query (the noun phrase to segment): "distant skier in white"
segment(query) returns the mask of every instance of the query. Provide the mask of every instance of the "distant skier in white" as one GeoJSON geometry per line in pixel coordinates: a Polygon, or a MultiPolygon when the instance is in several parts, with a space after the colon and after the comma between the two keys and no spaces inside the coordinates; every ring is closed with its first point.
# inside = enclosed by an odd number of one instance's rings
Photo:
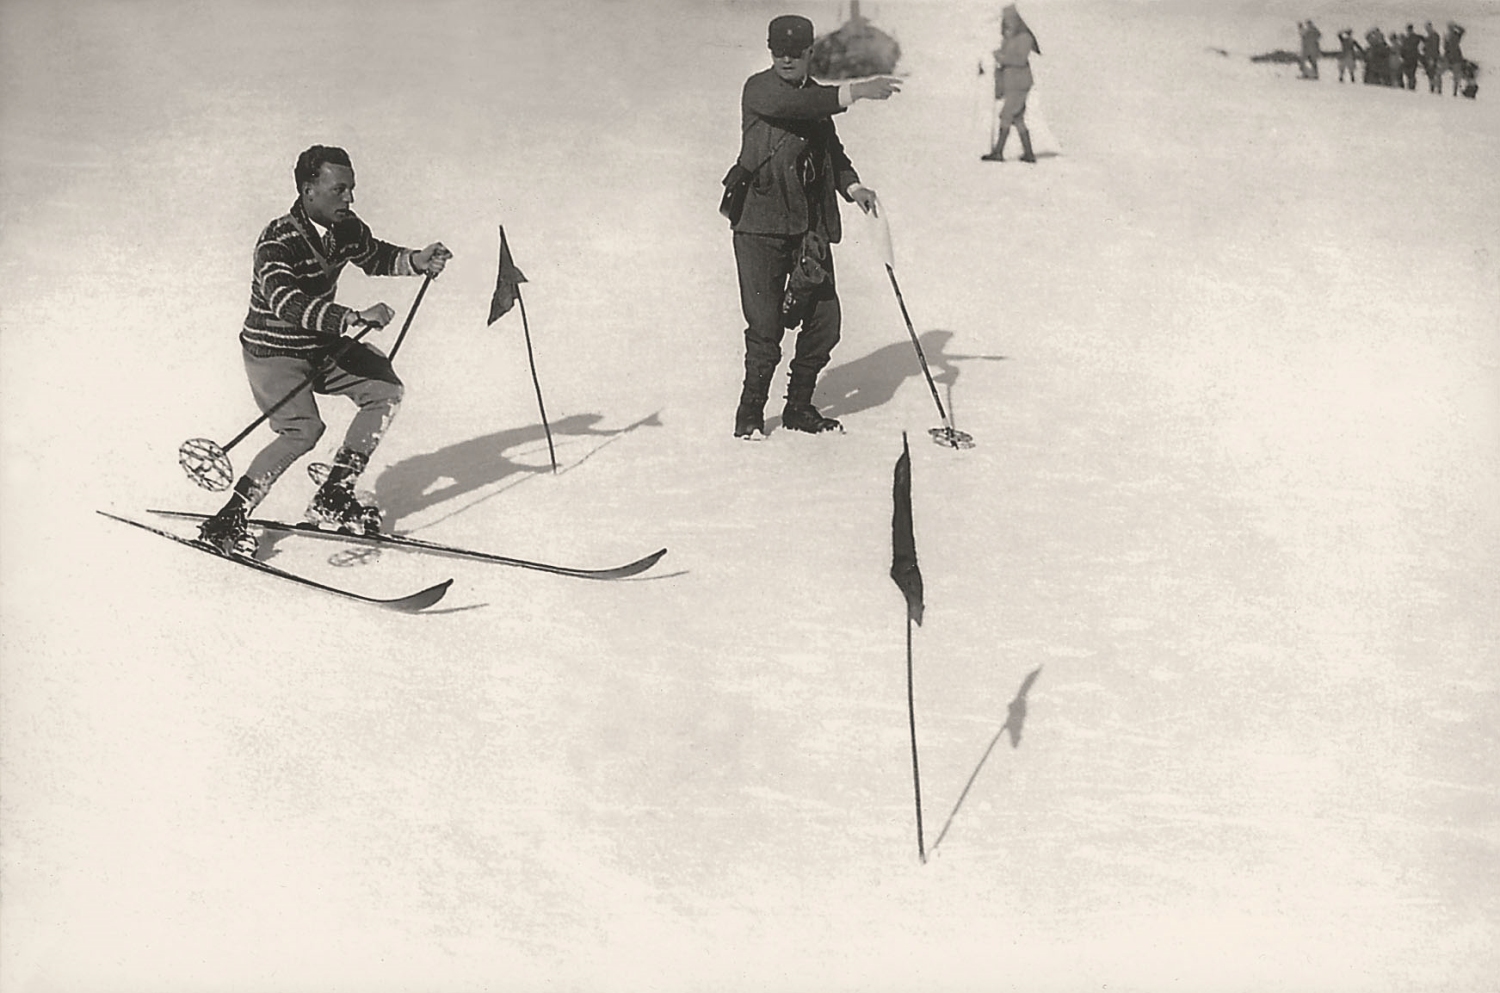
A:
{"type": "Polygon", "coordinates": [[[1001,24],[1002,43],[993,53],[995,68],[995,99],[1000,102],[998,137],[990,152],[982,157],[985,161],[1004,161],[1003,151],[1012,127],[1016,129],[1022,143],[1023,153],[1019,160],[1029,163],[1035,162],[1030,133],[1025,123],[1026,98],[1034,83],[1028,60],[1031,54],[1042,54],[1034,35],[1021,17],[1015,5],[1009,4],[1003,8],[1001,24]]]}

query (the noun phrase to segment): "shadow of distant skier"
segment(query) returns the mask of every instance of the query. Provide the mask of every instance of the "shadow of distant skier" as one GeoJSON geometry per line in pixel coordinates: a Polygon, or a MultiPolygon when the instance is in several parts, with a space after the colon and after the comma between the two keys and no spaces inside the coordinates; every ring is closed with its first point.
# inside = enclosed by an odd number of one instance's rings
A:
{"type": "MultiPolygon", "coordinates": [[[[923,377],[921,365],[908,338],[883,347],[865,356],[826,370],[820,378],[814,398],[822,412],[837,419],[887,404],[906,380],[923,377]]],[[[946,351],[955,332],[945,330],[930,330],[918,336],[935,384],[943,388],[945,406],[951,409],[951,393],[959,373],[959,363],[963,361],[1004,361],[1005,356],[966,355],[950,354],[946,351]]]]}
{"type": "MultiPolygon", "coordinates": [[[[387,529],[399,519],[510,478],[550,473],[550,464],[525,464],[508,455],[546,443],[543,425],[535,424],[477,437],[396,462],[381,473],[374,484],[377,501],[385,510],[387,529]]],[[[598,414],[571,415],[551,424],[553,436],[594,436],[612,440],[644,426],[660,426],[656,414],[620,429],[599,429],[594,426],[604,418],[598,414]]]]}
{"type": "Polygon", "coordinates": [[[1026,676],[1016,695],[1008,705],[1007,719],[996,732],[968,781],[930,851],[935,851],[943,839],[987,760],[1002,736],[1008,732],[1013,749],[1019,746],[1027,709],[1026,697],[1041,671],[1040,665],[1026,676]]]}

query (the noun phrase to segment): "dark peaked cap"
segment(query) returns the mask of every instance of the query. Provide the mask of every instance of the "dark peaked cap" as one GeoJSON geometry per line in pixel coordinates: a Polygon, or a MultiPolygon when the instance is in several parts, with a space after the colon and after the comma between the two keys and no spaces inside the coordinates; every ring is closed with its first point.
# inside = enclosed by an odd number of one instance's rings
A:
{"type": "Polygon", "coordinates": [[[812,45],[814,38],[813,24],[807,18],[797,15],[782,15],[773,19],[769,24],[768,37],[768,46],[773,54],[784,53],[800,53],[812,45]]]}

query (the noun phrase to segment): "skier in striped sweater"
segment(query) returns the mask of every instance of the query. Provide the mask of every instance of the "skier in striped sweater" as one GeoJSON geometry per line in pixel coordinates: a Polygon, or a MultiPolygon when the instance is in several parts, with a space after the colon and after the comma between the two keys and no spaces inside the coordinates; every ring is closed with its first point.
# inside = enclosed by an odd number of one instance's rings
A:
{"type": "Polygon", "coordinates": [[[285,470],[314,447],[324,431],[314,393],[349,397],[358,407],[325,482],[319,487],[307,509],[307,518],[320,526],[360,534],[379,530],[380,510],[356,498],[354,485],[395,414],[404,388],[384,354],[365,342],[354,343],[329,364],[330,353],[344,343],[343,332],[356,322],[384,327],[395,314],[383,301],[358,312],[333,301],[343,266],[351,262],[371,276],[404,276],[441,273],[452,253],[438,241],[419,251],[378,240],[352,210],[356,177],[345,150],[316,144],[300,154],[293,173],[299,196],[288,213],[267,225],[256,244],[249,310],[239,337],[251,392],[264,413],[320,368],[310,385],[268,417],[276,436],[253,460],[235,485],[230,500],[201,526],[199,540],[227,554],[253,555],[257,544],[247,527],[247,517],[285,470]]]}

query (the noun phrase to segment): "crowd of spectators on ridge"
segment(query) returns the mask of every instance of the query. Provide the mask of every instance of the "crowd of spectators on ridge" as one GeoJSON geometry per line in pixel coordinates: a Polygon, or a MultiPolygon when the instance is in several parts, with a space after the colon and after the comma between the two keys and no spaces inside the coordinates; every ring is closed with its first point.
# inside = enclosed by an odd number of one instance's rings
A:
{"type": "Polygon", "coordinates": [[[1445,34],[1440,35],[1430,20],[1420,33],[1409,23],[1402,29],[1384,33],[1376,26],[1365,32],[1363,45],[1355,38],[1353,29],[1347,27],[1338,32],[1339,50],[1325,53],[1321,47],[1321,33],[1312,20],[1298,23],[1301,45],[1299,67],[1303,79],[1319,79],[1319,59],[1329,55],[1337,60],[1339,82],[1362,83],[1416,90],[1418,69],[1425,75],[1429,93],[1443,95],[1445,73],[1452,78],[1452,95],[1473,98],[1477,95],[1478,66],[1463,56],[1461,44],[1465,29],[1453,21],[1447,22],[1445,34]],[[1362,76],[1358,70],[1363,62],[1362,76]]]}

